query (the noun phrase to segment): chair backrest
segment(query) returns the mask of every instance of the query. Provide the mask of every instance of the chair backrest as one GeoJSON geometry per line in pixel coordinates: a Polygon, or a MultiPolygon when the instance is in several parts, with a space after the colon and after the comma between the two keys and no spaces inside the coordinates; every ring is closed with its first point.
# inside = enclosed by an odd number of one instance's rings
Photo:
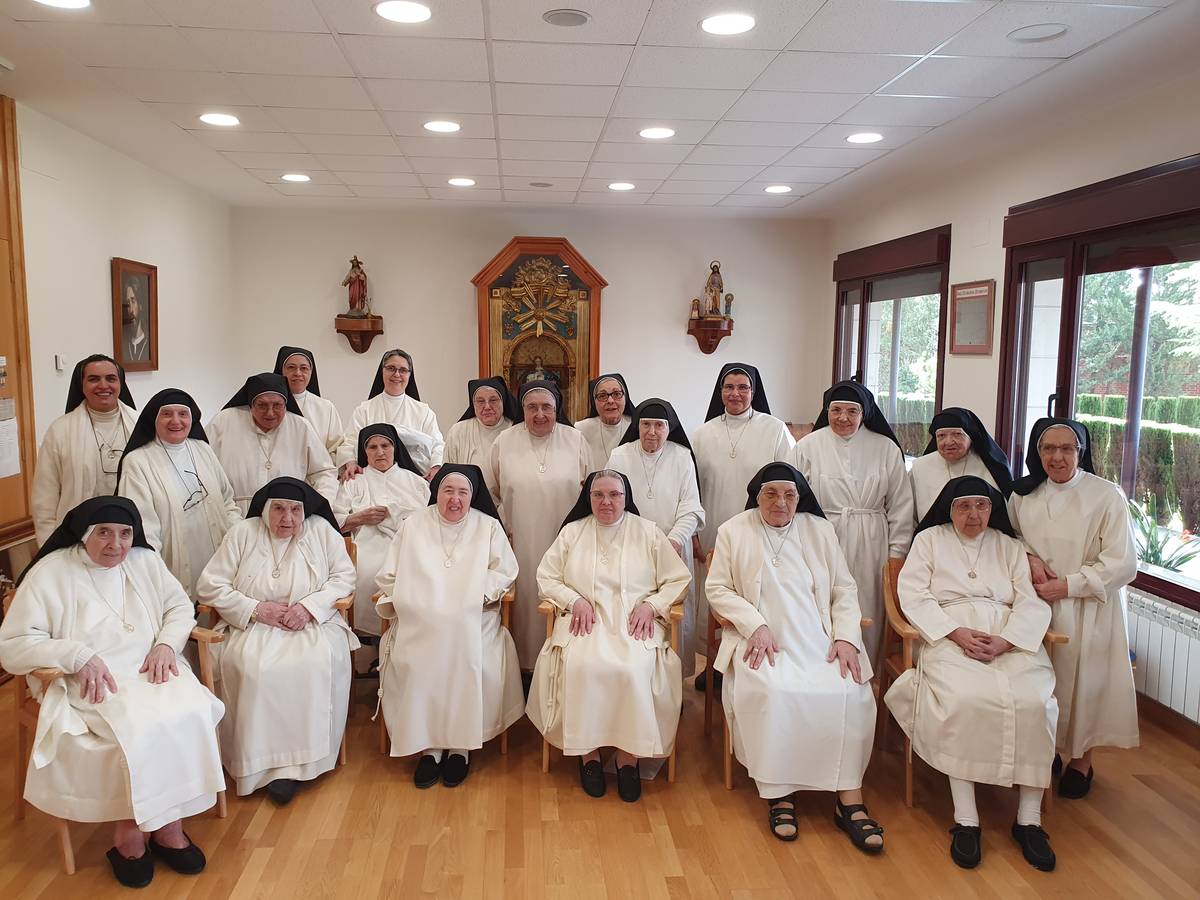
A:
{"type": "Polygon", "coordinates": [[[898,577],[904,564],[905,558],[889,558],[883,568],[884,603],[887,622],[887,626],[884,630],[884,656],[888,655],[901,644],[897,623],[908,624],[898,603],[898,577]]]}
{"type": "Polygon", "coordinates": [[[0,608],[2,608],[4,614],[6,617],[15,596],[15,590],[11,587],[6,589],[0,599],[0,608]]]}
{"type": "Polygon", "coordinates": [[[357,550],[356,545],[353,539],[350,535],[344,535],[344,539],[346,550],[354,567],[357,569],[357,550]]]}

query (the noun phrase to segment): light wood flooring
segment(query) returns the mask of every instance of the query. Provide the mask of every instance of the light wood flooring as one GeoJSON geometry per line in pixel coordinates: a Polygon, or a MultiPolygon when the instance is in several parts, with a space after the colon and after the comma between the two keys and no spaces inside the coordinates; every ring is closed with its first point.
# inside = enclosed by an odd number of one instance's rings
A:
{"type": "MultiPolygon", "coordinates": [[[[1060,860],[1056,873],[1041,873],[1028,866],[1008,834],[1016,803],[1015,791],[978,788],[985,840],[983,864],[974,871],[958,870],[946,855],[951,806],[945,779],[918,762],[915,809],[904,807],[902,758],[894,726],[891,747],[877,751],[864,788],[871,811],[886,828],[886,851],[878,858],[858,853],[831,821],[832,795],[810,795],[801,800],[801,838],[792,844],[774,840],[766,829],[764,804],[739,766],[732,793],[722,785],[719,712],[712,737],[702,736],[702,696],[686,687],[677,783],[646,782],[641,803],[622,804],[611,781],[608,796],[595,801],[580,792],[575,765],[555,754],[548,776],[540,772],[540,738],[525,719],[513,728],[507,757],[494,741],[475,756],[469,781],[455,789],[416,790],[410,779],[415,761],[380,755],[372,712],[374,683],[356,682],[347,765],[302,788],[290,806],[278,809],[261,794],[240,799],[230,794],[228,819],[216,819],[215,810],[188,821],[188,832],[209,856],[209,867],[200,877],[180,877],[160,864],[152,886],[136,895],[148,898],[380,897],[649,898],[771,898],[795,896],[826,898],[1190,898],[1200,895],[1200,745],[1143,719],[1142,749],[1099,753],[1092,795],[1081,801],[1056,800],[1043,820],[1060,860]]],[[[78,873],[63,875],[50,819],[31,808],[23,824],[12,821],[11,766],[15,740],[10,683],[0,699],[0,753],[5,797],[0,807],[0,898],[89,898],[132,896],[112,879],[104,854],[111,842],[111,826],[72,824],[78,873]]]]}

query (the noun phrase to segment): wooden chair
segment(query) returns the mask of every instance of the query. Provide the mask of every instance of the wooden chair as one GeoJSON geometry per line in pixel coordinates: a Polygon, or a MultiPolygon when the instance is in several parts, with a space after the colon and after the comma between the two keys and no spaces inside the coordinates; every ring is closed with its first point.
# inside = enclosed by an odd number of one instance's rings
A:
{"type": "MultiPolygon", "coordinates": [[[[344,540],[347,553],[355,569],[357,576],[357,548],[351,534],[344,534],[344,540]]],[[[352,631],[354,627],[354,609],[352,603],[344,616],[352,631]]]]}
{"type": "MultiPolygon", "coordinates": [[[[14,758],[14,818],[18,821],[24,820],[25,810],[24,787],[32,750],[32,736],[36,730],[41,704],[34,698],[25,675],[13,678],[17,733],[17,752],[14,758]]],[[[224,636],[207,628],[196,626],[191,632],[190,639],[196,641],[200,671],[200,681],[213,692],[213,673],[209,645],[223,642],[224,636]]],[[[67,820],[52,817],[57,831],[64,870],[69,875],[75,874],[76,869],[73,848],[67,820]]],[[[68,673],[56,668],[40,668],[27,673],[41,683],[43,693],[58,679],[67,677],[68,673]]],[[[227,802],[224,790],[217,794],[218,818],[227,817],[227,802]]],[[[4,595],[2,603],[6,615],[16,594],[10,590],[4,595]]]]}
{"type": "MultiPolygon", "coordinates": [[[[886,743],[890,712],[885,707],[884,696],[890,685],[906,671],[915,666],[915,650],[922,638],[917,630],[908,622],[899,606],[897,588],[898,578],[904,563],[904,559],[888,559],[883,568],[884,599],[886,616],[883,641],[883,662],[879,676],[878,702],[879,706],[877,746],[883,747],[886,743]]],[[[905,771],[905,805],[913,808],[913,756],[911,739],[905,734],[904,741],[905,771]]],[[[1066,635],[1048,630],[1042,642],[1052,658],[1054,645],[1069,643],[1066,635]]],[[[1053,792],[1049,790],[1044,794],[1048,806],[1053,792]]]]}
{"type": "MultiPolygon", "coordinates": [[[[515,588],[510,588],[502,595],[500,610],[502,628],[511,632],[511,611],[515,598],[515,588]]],[[[390,747],[389,737],[385,719],[381,710],[378,717],[379,723],[379,748],[381,753],[388,754],[390,747]]],[[[499,736],[500,754],[507,754],[508,746],[508,729],[504,729],[499,736]]],[[[380,641],[390,626],[390,620],[381,617],[382,628],[380,641]]],[[[373,602],[377,604],[382,596],[381,592],[373,596],[373,602]]]]}
{"type": "MultiPolygon", "coordinates": [[[[686,594],[671,606],[669,615],[670,629],[670,646],[678,655],[680,651],[680,623],[684,615],[684,598],[686,594]]],[[[537,607],[538,611],[546,616],[546,637],[549,641],[552,636],[556,617],[560,610],[548,601],[544,600],[537,607]]],[[[668,783],[674,783],[676,776],[677,742],[668,758],[668,783]]],[[[542,772],[546,774],[549,770],[551,744],[543,737],[542,754],[542,772]]]]}

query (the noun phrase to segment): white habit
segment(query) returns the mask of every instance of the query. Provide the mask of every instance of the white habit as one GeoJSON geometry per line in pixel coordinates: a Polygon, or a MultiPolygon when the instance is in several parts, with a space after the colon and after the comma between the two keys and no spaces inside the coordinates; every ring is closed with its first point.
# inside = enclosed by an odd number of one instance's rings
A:
{"type": "MultiPolygon", "coordinates": [[[[27,574],[0,629],[0,665],[17,676],[43,666],[74,673],[97,653],[112,673],[119,688],[96,705],[81,698],[78,680],[73,674],[51,683],[42,702],[23,796],[33,805],[51,815],[78,823],[134,820],[142,831],[150,831],[213,807],[224,783],[215,731],[224,707],[192,674],[182,652],[195,621],[191,601],[154,551],[134,546],[123,563],[110,569],[92,563],[81,544],[49,554],[27,574]],[[180,674],[156,686],[138,671],[155,643],[173,648],[180,674]]],[[[41,682],[28,679],[37,696],[41,682]]]]}
{"type": "Polygon", "coordinates": [[[495,495],[496,487],[492,480],[492,472],[490,466],[490,449],[496,438],[514,424],[504,416],[493,426],[486,426],[475,416],[455,423],[448,431],[445,439],[444,462],[476,465],[482,470],[488,490],[495,495]]]}
{"type": "Polygon", "coordinates": [[[674,747],[682,700],[681,662],[669,643],[669,611],[686,593],[690,575],[661,530],[649,520],[627,512],[617,524],[602,527],[592,515],[564,527],[536,570],[540,593],[559,610],[552,635],[538,655],[526,711],[532,723],[548,741],[569,756],[585,755],[596,749],[611,746],[640,758],[667,757],[674,747]],[[643,600],[653,605],[656,615],[652,637],[635,641],[629,634],[628,617],[643,600]],[[572,604],[581,596],[592,602],[596,617],[591,633],[573,636],[569,632],[572,604]]]}
{"type": "Polygon", "coordinates": [[[391,740],[391,756],[403,756],[431,749],[477,749],[518,720],[525,709],[515,644],[500,622],[500,598],[517,576],[517,563],[500,521],[471,508],[459,523],[444,523],[436,506],[429,506],[402,521],[379,576],[380,613],[392,622],[380,648],[380,704],[391,740]]]}
{"type": "Polygon", "coordinates": [[[241,797],[277,779],[311,780],[334,768],[347,719],[351,673],[350,652],[360,644],[332,604],[354,591],[354,572],[341,536],[322,518],[306,518],[298,539],[274,539],[262,517],[251,517],[231,528],[197,585],[197,600],[213,607],[224,621],[217,627],[226,631],[225,643],[216,646],[216,689],[228,708],[219,731],[223,759],[241,797]],[[301,603],[315,619],[307,627],[295,632],[249,620],[259,602],[301,603]]]}
{"type": "Polygon", "coordinates": [[[382,392],[356,406],[335,461],[339,467],[355,458],[359,432],[368,425],[384,423],[394,425],[416,467],[424,473],[432,467],[441,465],[444,460],[444,441],[434,413],[430,406],[405,394],[394,396],[382,392]]]}
{"type": "Polygon", "coordinates": [[[949,463],[935,450],[914,460],[909,471],[909,478],[912,488],[914,503],[914,520],[918,524],[931,507],[946,484],[955,477],[977,476],[999,491],[999,486],[979,455],[971,450],[960,461],[949,463]]]}
{"type": "Polygon", "coordinates": [[[616,449],[631,423],[631,417],[623,414],[615,425],[604,424],[598,415],[583,419],[575,423],[575,428],[582,433],[588,445],[589,463],[589,473],[604,468],[612,452],[616,449]]]}
{"type": "Polygon", "coordinates": [[[1048,479],[1025,497],[1014,493],[1008,504],[1012,523],[1028,550],[1047,562],[1054,571],[1068,582],[1068,598],[1052,603],[1051,629],[1069,636],[1069,644],[1057,646],[1053,656],[1059,706],[1057,749],[1066,759],[1074,759],[1096,746],[1131,748],[1139,745],[1136,693],[1130,664],[1125,607],[1125,588],[1137,574],[1137,559],[1125,496],[1117,485],[1080,469],[1072,480],[1060,486],[1048,479]]]}
{"type": "Polygon", "coordinates": [[[873,671],[864,649],[856,587],[831,524],[815,515],[797,514],[790,526],[774,528],[765,524],[757,507],[736,516],[720,528],[706,590],[712,610],[732,624],[723,630],[715,665],[724,675],[721,698],[732,733],[735,756],[744,764],[763,798],[774,799],[799,790],[842,791],[860,789],[872,749],[876,707],[869,680],[873,671]],[[765,659],[756,671],[743,658],[749,637],[765,623],[780,647],[773,666],[765,659]],[[834,640],[845,640],[857,648],[863,684],[841,675],[838,660],[826,661],[834,640]]]}
{"type": "Polygon", "coordinates": [[[329,453],[332,459],[336,459],[342,443],[345,438],[342,420],[334,404],[329,400],[311,392],[307,391],[293,395],[303,414],[305,420],[315,432],[329,453]]]}

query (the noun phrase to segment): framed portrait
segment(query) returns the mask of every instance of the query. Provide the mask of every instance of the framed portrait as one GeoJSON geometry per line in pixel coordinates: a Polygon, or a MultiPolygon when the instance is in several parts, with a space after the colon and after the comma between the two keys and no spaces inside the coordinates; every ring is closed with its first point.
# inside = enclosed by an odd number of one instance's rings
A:
{"type": "Polygon", "coordinates": [[[159,367],[158,340],[157,266],[121,258],[113,258],[111,262],[114,359],[128,371],[157,371],[159,367]]]}
{"type": "Polygon", "coordinates": [[[949,353],[957,355],[991,355],[993,347],[993,331],[995,280],[985,280],[952,285],[950,293],[950,318],[949,353]]]}

